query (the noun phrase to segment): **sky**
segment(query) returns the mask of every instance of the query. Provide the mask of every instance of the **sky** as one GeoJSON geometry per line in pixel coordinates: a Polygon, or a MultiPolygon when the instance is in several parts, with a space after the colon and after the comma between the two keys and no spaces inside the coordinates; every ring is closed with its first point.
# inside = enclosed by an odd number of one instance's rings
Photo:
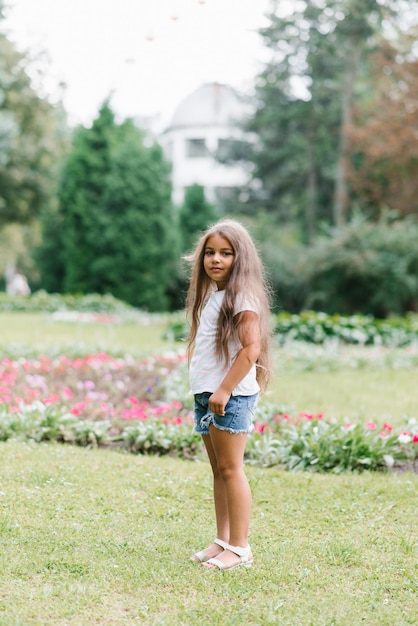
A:
{"type": "Polygon", "coordinates": [[[96,115],[101,103],[110,93],[113,109],[122,117],[154,117],[162,126],[168,124],[179,102],[205,82],[218,82],[228,84],[244,92],[250,91],[256,74],[266,59],[266,52],[257,31],[266,21],[265,14],[269,9],[271,0],[6,0],[9,6],[5,23],[9,36],[21,51],[28,51],[35,60],[32,68],[43,67],[42,89],[54,99],[61,96],[71,124],[89,124],[96,115]]]}

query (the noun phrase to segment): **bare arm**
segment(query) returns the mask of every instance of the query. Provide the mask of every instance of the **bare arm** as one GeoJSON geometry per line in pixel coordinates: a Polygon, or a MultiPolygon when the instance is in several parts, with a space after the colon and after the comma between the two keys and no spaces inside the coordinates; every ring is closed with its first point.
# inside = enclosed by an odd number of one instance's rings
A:
{"type": "Polygon", "coordinates": [[[248,373],[259,357],[260,351],[260,332],[258,316],[255,312],[249,311],[245,311],[241,313],[242,319],[240,326],[240,339],[242,346],[233,364],[218,388],[210,397],[209,402],[209,406],[210,410],[219,415],[224,415],[225,406],[229,399],[233,390],[248,373]]]}

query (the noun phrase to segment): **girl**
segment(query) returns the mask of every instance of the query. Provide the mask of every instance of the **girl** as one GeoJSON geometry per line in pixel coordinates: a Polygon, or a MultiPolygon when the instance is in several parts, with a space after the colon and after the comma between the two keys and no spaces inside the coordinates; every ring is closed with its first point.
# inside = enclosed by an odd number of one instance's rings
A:
{"type": "Polygon", "coordinates": [[[252,430],[252,421],[260,389],[264,391],[270,376],[270,317],[269,296],[262,265],[251,237],[243,226],[234,220],[225,220],[211,227],[200,239],[193,254],[186,258],[194,263],[187,298],[186,309],[192,319],[188,347],[191,389],[195,400],[195,430],[202,435],[213,472],[214,495],[217,535],[213,543],[191,558],[206,567],[221,570],[252,565],[253,559],[248,540],[251,500],[251,491],[242,466],[247,435],[252,430]]]}

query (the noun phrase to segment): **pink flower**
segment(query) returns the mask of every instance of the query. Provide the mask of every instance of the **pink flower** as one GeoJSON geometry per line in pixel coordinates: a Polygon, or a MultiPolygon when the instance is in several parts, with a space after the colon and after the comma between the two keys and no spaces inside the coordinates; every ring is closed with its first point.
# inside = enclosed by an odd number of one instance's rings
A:
{"type": "Polygon", "coordinates": [[[367,421],[365,425],[369,430],[375,430],[377,426],[376,427],[376,423],[372,421],[367,421]]]}
{"type": "Polygon", "coordinates": [[[418,443],[418,433],[417,433],[413,435],[412,442],[414,443],[418,443]]]}
{"type": "Polygon", "coordinates": [[[72,414],[77,416],[81,414],[86,408],[86,403],[84,402],[78,402],[71,410],[71,412],[72,414]]]}
{"type": "Polygon", "coordinates": [[[43,403],[47,405],[49,404],[53,404],[59,400],[60,398],[60,396],[58,394],[54,393],[50,393],[49,396],[45,397],[42,401],[43,403]]]}
{"type": "Polygon", "coordinates": [[[177,401],[172,401],[172,404],[173,408],[180,409],[182,408],[182,403],[177,401]]]}
{"type": "Polygon", "coordinates": [[[314,415],[310,413],[302,412],[303,413],[299,413],[299,417],[302,417],[308,420],[312,421],[314,419],[314,415]]]}
{"type": "Polygon", "coordinates": [[[379,437],[383,439],[384,438],[386,438],[388,433],[387,432],[386,430],[382,430],[379,434],[379,437]]]}
{"type": "Polygon", "coordinates": [[[255,432],[264,433],[266,429],[266,425],[264,423],[260,422],[255,422],[254,426],[254,430],[255,432]]]}
{"type": "Polygon", "coordinates": [[[63,395],[67,398],[72,398],[74,394],[73,393],[71,389],[67,387],[64,387],[62,390],[63,395]]]}
{"type": "Polygon", "coordinates": [[[389,431],[389,432],[393,430],[393,427],[389,424],[385,422],[383,425],[382,430],[384,430],[389,431]]]}

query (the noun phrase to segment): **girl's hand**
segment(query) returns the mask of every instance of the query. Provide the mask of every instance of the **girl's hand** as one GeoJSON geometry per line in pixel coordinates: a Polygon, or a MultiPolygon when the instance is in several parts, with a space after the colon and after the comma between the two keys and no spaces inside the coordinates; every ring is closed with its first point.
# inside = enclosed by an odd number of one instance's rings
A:
{"type": "Polygon", "coordinates": [[[219,388],[210,396],[208,404],[210,410],[214,413],[221,416],[225,415],[225,407],[230,397],[230,393],[219,388]]]}

